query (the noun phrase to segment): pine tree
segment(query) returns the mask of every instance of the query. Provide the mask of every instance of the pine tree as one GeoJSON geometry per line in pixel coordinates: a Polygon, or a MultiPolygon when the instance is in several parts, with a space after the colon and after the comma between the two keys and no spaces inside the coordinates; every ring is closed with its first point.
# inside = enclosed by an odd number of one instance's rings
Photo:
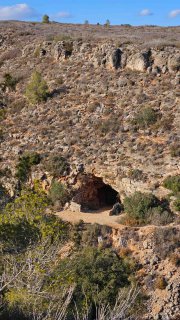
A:
{"type": "Polygon", "coordinates": [[[34,104],[39,103],[43,101],[46,101],[48,94],[48,86],[45,80],[44,80],[39,72],[36,71],[32,73],[31,79],[27,86],[25,95],[31,104],[34,104]]]}
{"type": "Polygon", "coordinates": [[[49,16],[46,14],[45,14],[42,19],[42,23],[49,23],[50,21],[49,20],[49,16]]]}

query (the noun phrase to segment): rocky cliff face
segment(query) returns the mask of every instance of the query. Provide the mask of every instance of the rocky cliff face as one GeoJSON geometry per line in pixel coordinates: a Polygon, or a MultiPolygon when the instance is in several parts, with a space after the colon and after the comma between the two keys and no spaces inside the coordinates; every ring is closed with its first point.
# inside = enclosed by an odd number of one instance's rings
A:
{"type": "MultiPolygon", "coordinates": [[[[173,155],[173,150],[178,150],[179,146],[178,140],[180,119],[179,106],[180,54],[179,47],[161,44],[156,42],[136,44],[134,38],[130,44],[126,40],[117,45],[117,40],[101,39],[97,41],[95,32],[94,39],[73,39],[69,37],[62,41],[54,40],[52,34],[50,40],[45,40],[46,27],[18,24],[13,25],[9,24],[5,27],[1,26],[2,34],[0,42],[1,48],[1,78],[6,71],[19,79],[15,92],[10,92],[5,94],[7,100],[3,108],[7,111],[2,123],[3,133],[1,141],[1,164],[2,168],[13,165],[21,153],[27,150],[35,150],[41,153],[56,153],[65,155],[73,167],[83,162],[86,172],[102,177],[105,182],[111,185],[124,196],[137,190],[152,191],[160,195],[165,191],[159,187],[166,176],[179,173],[179,164],[178,157],[173,155]],[[39,70],[47,81],[51,92],[49,99],[46,103],[29,107],[24,97],[24,90],[31,74],[35,69],[39,70]],[[138,124],[134,125],[134,121],[147,107],[152,109],[156,114],[156,120],[146,125],[138,124]],[[140,174],[134,174],[138,169],[140,174]]],[[[131,34],[137,35],[137,29],[126,29],[131,34]]],[[[155,36],[157,30],[151,28],[148,32],[155,36]]],[[[52,26],[57,38],[57,30],[52,26]]],[[[143,38],[144,32],[137,39],[143,38]]]]}
{"type": "MultiPolygon", "coordinates": [[[[135,45],[124,45],[117,47],[115,45],[112,41],[106,42],[102,42],[99,44],[83,41],[70,41],[60,41],[56,43],[50,41],[46,41],[39,45],[32,44],[25,46],[22,52],[22,56],[27,58],[30,54],[34,55],[37,51],[40,57],[47,56],[52,57],[57,61],[61,62],[67,59],[84,61],[84,63],[92,63],[95,68],[104,67],[117,70],[118,69],[122,70],[127,69],[134,71],[153,73],[154,75],[158,75],[168,73],[168,72],[176,75],[180,69],[180,53],[179,49],[172,47],[162,47],[158,48],[148,47],[146,49],[142,49],[135,45]]],[[[178,80],[179,78],[178,73],[177,78],[178,80]]]]}

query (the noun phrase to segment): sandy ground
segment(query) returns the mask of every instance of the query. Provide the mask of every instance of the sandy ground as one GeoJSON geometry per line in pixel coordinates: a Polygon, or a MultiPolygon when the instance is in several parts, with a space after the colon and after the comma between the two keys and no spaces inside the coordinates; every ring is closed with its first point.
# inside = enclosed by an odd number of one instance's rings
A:
{"type": "Polygon", "coordinates": [[[86,223],[91,223],[89,224],[97,223],[102,225],[106,225],[112,227],[119,228],[123,228],[124,226],[119,224],[118,221],[118,220],[120,216],[109,216],[109,213],[110,209],[108,209],[103,210],[89,213],[85,212],[74,212],[69,210],[65,210],[60,212],[57,212],[56,215],[60,217],[62,220],[67,221],[72,223],[76,223],[82,220],[86,223]]]}
{"type": "MultiPolygon", "coordinates": [[[[118,216],[109,216],[109,213],[110,209],[107,210],[106,208],[103,210],[97,211],[89,213],[90,212],[74,212],[70,210],[66,210],[58,212],[54,214],[62,219],[62,220],[67,221],[73,224],[77,223],[81,220],[82,220],[86,223],[92,224],[96,223],[102,225],[110,226],[110,227],[118,229],[123,229],[128,227],[117,222],[124,214],[122,214],[118,216]]],[[[149,225],[141,226],[140,229],[147,233],[151,232],[156,228],[164,228],[176,226],[177,228],[177,223],[172,223],[167,225],[161,226],[149,225]]]]}

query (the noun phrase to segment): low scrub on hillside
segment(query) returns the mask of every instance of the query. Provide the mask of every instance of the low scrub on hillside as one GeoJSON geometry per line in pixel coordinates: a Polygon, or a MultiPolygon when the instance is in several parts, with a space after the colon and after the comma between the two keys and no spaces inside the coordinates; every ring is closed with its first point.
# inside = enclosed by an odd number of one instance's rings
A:
{"type": "Polygon", "coordinates": [[[173,221],[173,214],[170,212],[169,207],[167,201],[160,201],[153,195],[139,192],[135,192],[132,196],[126,197],[124,201],[124,209],[126,213],[126,217],[120,222],[123,222],[134,225],[152,224],[159,225],[164,225],[169,223],[173,221]]]}

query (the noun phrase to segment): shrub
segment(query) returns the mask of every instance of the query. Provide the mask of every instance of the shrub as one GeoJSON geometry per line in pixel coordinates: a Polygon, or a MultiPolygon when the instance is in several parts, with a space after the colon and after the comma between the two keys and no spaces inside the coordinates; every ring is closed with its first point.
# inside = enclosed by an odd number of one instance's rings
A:
{"type": "MultiPolygon", "coordinates": [[[[68,258],[61,261],[54,275],[53,280],[59,278],[59,285],[65,284],[67,285],[76,284],[75,290],[73,294],[73,299],[79,311],[83,313],[86,303],[95,310],[95,306],[94,303],[100,303],[100,302],[113,304],[119,289],[130,284],[129,275],[131,274],[132,270],[128,262],[123,259],[118,257],[114,252],[109,249],[101,250],[96,248],[88,247],[77,253],[69,259],[68,258]]],[[[69,313],[73,312],[74,305],[71,305],[69,309],[69,313]]]]}
{"type": "Polygon", "coordinates": [[[4,92],[7,88],[13,91],[15,91],[17,83],[18,82],[16,78],[14,78],[11,74],[7,73],[6,73],[3,78],[4,78],[4,80],[2,84],[1,85],[4,92]]]}
{"type": "Polygon", "coordinates": [[[130,218],[137,219],[143,222],[145,219],[146,221],[147,214],[149,210],[150,209],[157,206],[158,204],[158,200],[154,195],[150,194],[146,194],[139,192],[135,192],[132,196],[128,197],[125,198],[124,203],[124,208],[130,218]]]}
{"type": "Polygon", "coordinates": [[[52,242],[56,239],[64,240],[66,238],[68,230],[68,224],[63,222],[55,216],[46,214],[45,211],[49,204],[49,200],[46,194],[39,186],[35,184],[34,190],[28,190],[24,189],[19,197],[14,200],[14,202],[8,204],[0,216],[0,240],[3,245],[4,249],[9,250],[16,251],[20,251],[35,243],[40,240],[48,240],[52,242]]]}
{"type": "Polygon", "coordinates": [[[164,290],[166,288],[167,284],[166,279],[165,281],[164,277],[159,276],[159,278],[158,276],[155,282],[155,288],[157,289],[164,290]]]}
{"type": "Polygon", "coordinates": [[[159,228],[155,229],[153,237],[154,243],[154,250],[157,255],[162,259],[164,259],[171,255],[177,248],[179,248],[180,241],[179,240],[179,231],[177,228],[171,227],[167,227],[169,228],[159,228]]]}
{"type": "Polygon", "coordinates": [[[180,265],[180,255],[175,253],[173,253],[169,256],[171,257],[169,258],[171,263],[177,267],[179,267],[180,265]]]}
{"type": "Polygon", "coordinates": [[[47,98],[49,93],[48,90],[48,86],[45,80],[44,80],[39,72],[36,71],[32,74],[31,79],[27,86],[25,95],[31,104],[34,104],[46,101],[47,98]]]}
{"type": "Polygon", "coordinates": [[[110,20],[108,18],[105,23],[105,26],[108,27],[110,26],[110,20]]]}
{"type": "Polygon", "coordinates": [[[4,250],[9,251],[10,249],[11,253],[13,250],[18,251],[19,251],[25,248],[30,245],[32,245],[37,242],[40,236],[40,234],[39,230],[36,226],[31,224],[25,219],[20,219],[18,222],[18,220],[14,223],[9,222],[0,224],[0,242],[3,243],[4,250]]]}
{"type": "Polygon", "coordinates": [[[170,223],[173,222],[174,218],[174,215],[168,210],[164,210],[164,208],[160,206],[158,206],[153,208],[148,211],[147,223],[156,225],[160,226],[161,225],[165,225],[170,223]]]}
{"type": "Polygon", "coordinates": [[[46,14],[45,14],[42,19],[42,23],[49,23],[50,21],[49,20],[49,16],[46,14]]]}
{"type": "Polygon", "coordinates": [[[40,163],[41,159],[40,155],[37,153],[26,153],[28,154],[24,154],[21,158],[20,156],[19,162],[16,167],[16,177],[22,182],[26,182],[26,181],[28,178],[30,172],[33,165],[36,165],[40,163]]]}
{"type": "Polygon", "coordinates": [[[104,238],[107,238],[107,235],[111,233],[111,228],[107,226],[102,226],[98,224],[95,223],[95,224],[87,226],[87,230],[83,232],[82,236],[82,240],[83,244],[91,246],[94,245],[98,245],[98,237],[101,236],[104,238]]]}
{"type": "Polygon", "coordinates": [[[124,203],[124,208],[127,213],[127,216],[122,219],[118,222],[132,225],[141,224],[148,224],[146,223],[157,225],[164,225],[172,222],[174,218],[174,217],[169,208],[169,204],[167,200],[163,200],[160,202],[154,195],[145,193],[137,192],[135,192],[132,196],[128,197],[125,198],[124,203]]]}
{"type": "Polygon", "coordinates": [[[133,169],[131,170],[130,170],[128,175],[129,175],[130,178],[137,181],[142,180],[144,179],[144,175],[142,170],[137,169],[133,169]]]}
{"type": "Polygon", "coordinates": [[[180,175],[176,175],[178,176],[170,176],[165,179],[163,185],[164,187],[172,191],[175,195],[179,193],[180,191],[180,175]]]}
{"type": "Polygon", "coordinates": [[[50,172],[54,177],[58,177],[60,176],[67,175],[69,172],[70,168],[69,164],[65,158],[61,156],[57,155],[52,155],[48,158],[50,159],[45,160],[45,164],[46,170],[50,172]]]}
{"type": "Polygon", "coordinates": [[[176,211],[180,211],[180,197],[178,197],[174,202],[173,204],[176,211]]]}
{"type": "Polygon", "coordinates": [[[170,153],[172,157],[180,157],[180,144],[176,143],[177,144],[173,144],[170,149],[170,153]]]}
{"type": "Polygon", "coordinates": [[[68,201],[69,197],[69,193],[65,185],[60,182],[54,181],[53,180],[49,194],[49,196],[52,202],[55,203],[58,201],[62,206],[68,201]]]}
{"type": "Polygon", "coordinates": [[[157,121],[158,117],[157,113],[156,112],[153,108],[149,107],[145,107],[145,108],[139,110],[135,115],[133,121],[132,119],[132,124],[136,126],[141,129],[144,129],[152,125],[157,121]]]}

